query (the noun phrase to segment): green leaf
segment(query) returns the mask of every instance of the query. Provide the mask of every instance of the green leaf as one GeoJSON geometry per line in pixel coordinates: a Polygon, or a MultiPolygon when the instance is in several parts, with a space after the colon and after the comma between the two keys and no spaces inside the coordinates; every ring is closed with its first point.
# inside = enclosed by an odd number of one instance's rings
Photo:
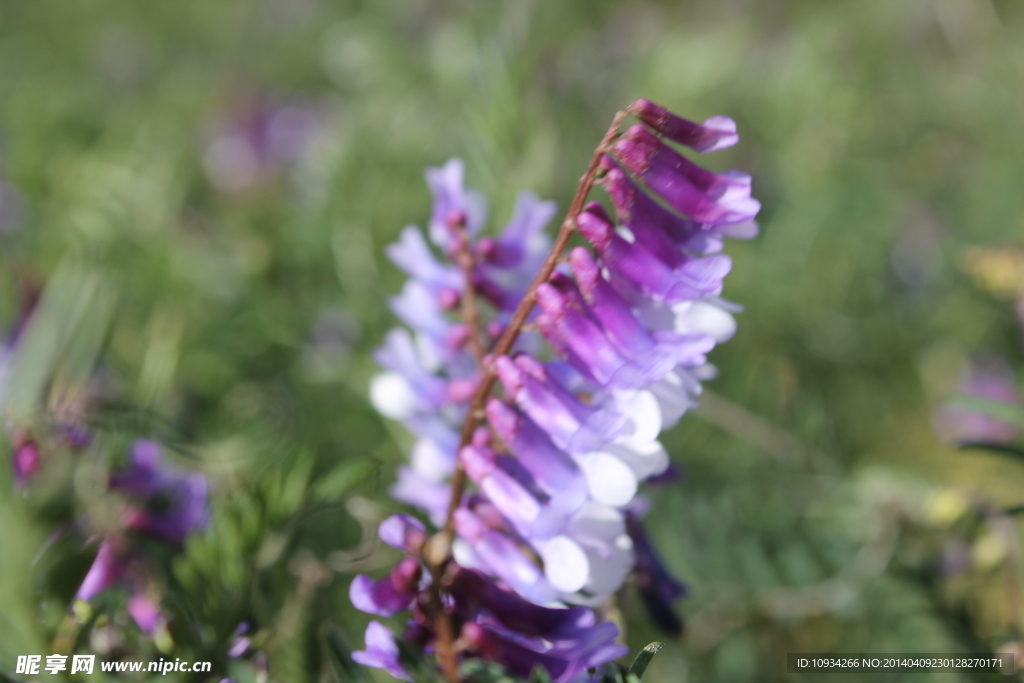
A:
{"type": "Polygon", "coordinates": [[[664,644],[659,642],[652,642],[643,649],[637,656],[628,671],[628,675],[634,675],[638,678],[642,678],[643,675],[654,656],[664,647],[664,644]]]}
{"type": "Polygon", "coordinates": [[[354,461],[343,463],[317,480],[312,489],[312,499],[317,502],[330,502],[339,500],[348,492],[377,472],[380,465],[375,461],[367,459],[359,459],[354,461]]]}
{"type": "Polygon", "coordinates": [[[529,679],[529,683],[551,683],[550,675],[543,667],[536,666],[532,672],[529,679]]]}
{"type": "Polygon", "coordinates": [[[358,683],[368,683],[370,679],[365,669],[352,660],[350,650],[345,643],[338,629],[334,626],[329,626],[326,633],[326,639],[328,648],[333,655],[332,659],[339,674],[339,681],[352,681],[358,683]]]}
{"type": "Polygon", "coordinates": [[[1007,444],[986,442],[963,442],[957,445],[958,450],[986,450],[991,452],[1016,458],[1024,459],[1024,448],[1017,446],[1007,444]]]}
{"type": "Polygon", "coordinates": [[[8,385],[9,411],[21,417],[33,414],[42,402],[48,386],[56,379],[62,386],[83,386],[89,382],[105,340],[116,302],[116,293],[101,273],[71,264],[63,264],[51,278],[32,315],[15,352],[11,365],[13,369],[8,385]]]}

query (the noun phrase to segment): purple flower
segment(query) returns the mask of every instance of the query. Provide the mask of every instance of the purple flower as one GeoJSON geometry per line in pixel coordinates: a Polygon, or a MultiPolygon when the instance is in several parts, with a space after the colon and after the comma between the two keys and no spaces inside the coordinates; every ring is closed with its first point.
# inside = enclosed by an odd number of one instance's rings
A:
{"type": "Polygon", "coordinates": [[[16,486],[21,488],[39,471],[41,464],[39,448],[35,441],[16,439],[12,460],[13,472],[16,486]]]}
{"type": "MultiPolygon", "coordinates": [[[[982,410],[963,405],[948,404],[939,408],[935,416],[935,426],[941,436],[952,443],[975,442],[998,443],[1013,443],[1022,437],[1021,425],[987,414],[982,410]]],[[[1012,369],[1004,359],[990,359],[974,364],[961,385],[960,393],[967,397],[982,399],[1015,408],[1024,407],[1024,402],[1012,369]]]]}
{"type": "Polygon", "coordinates": [[[100,546],[96,557],[87,574],[75,595],[75,599],[88,601],[113,584],[121,577],[127,564],[118,557],[118,553],[115,549],[115,542],[110,539],[105,539],[100,546]]]}
{"type": "Polygon", "coordinates": [[[550,376],[543,365],[523,354],[513,359],[504,356],[496,359],[495,364],[498,375],[506,390],[522,411],[544,430],[558,447],[569,452],[587,452],[612,439],[623,430],[625,418],[615,412],[585,405],[550,376]]]}
{"type": "MultiPolygon", "coordinates": [[[[413,622],[402,638],[412,646],[431,649],[438,593],[457,632],[460,657],[482,657],[524,676],[540,665],[557,681],[581,680],[587,670],[623,654],[614,625],[600,622],[590,609],[612,597],[632,570],[656,621],[673,631],[681,624],[670,607],[682,588],[665,572],[634,510],[640,483],[665,475],[671,464],[658,436],[697,403],[702,381],[716,374],[705,358],[715,345],[734,335],[736,306],[720,298],[732,261],[720,253],[726,237],[749,239],[757,234],[750,176],[739,172],[711,173],[683,156],[664,140],[704,152],[729,146],[738,140],[733,120],[718,116],[698,125],[642,99],[627,110],[642,122],[618,135],[598,164],[598,183],[610,193],[615,219],[594,201],[569,223],[593,246],[572,248],[565,264],[542,232],[555,207],[529,194],[520,195],[513,218],[497,237],[480,237],[484,202],[463,186],[463,167],[457,160],[427,172],[434,203],[428,232],[447,264],[413,227],[387,253],[412,278],[391,308],[412,331],[391,331],[376,358],[386,371],[371,382],[370,398],[383,415],[400,420],[417,438],[409,466],[401,466],[392,495],[425,511],[436,526],[452,523],[451,559],[427,581],[418,579],[428,531],[410,518],[395,518],[382,525],[381,538],[411,554],[384,579],[357,578],[351,598],[363,611],[388,616],[410,607],[413,622]],[[481,370],[494,371],[504,391],[502,396],[468,406],[481,382],[481,370]],[[458,466],[471,486],[453,498],[449,480],[458,466]],[[494,354],[498,338],[509,331],[516,335],[513,346],[494,354]],[[520,304],[527,293],[537,305],[532,312],[520,304]],[[549,264],[541,281],[533,282],[543,262],[549,264]],[[530,330],[507,329],[527,319],[530,330]],[[462,308],[475,311],[461,320],[462,308]]],[[[391,634],[368,634],[367,661],[403,676],[391,634]]]]}
{"type": "Polygon", "coordinates": [[[386,253],[391,261],[416,281],[430,290],[433,294],[438,295],[447,290],[458,292],[463,288],[463,275],[456,267],[442,264],[433,254],[419,229],[414,226],[407,226],[400,235],[399,241],[386,247],[386,253]]]}
{"type": "Polygon", "coordinates": [[[412,679],[400,662],[398,646],[391,631],[377,621],[371,621],[367,627],[365,636],[366,650],[352,652],[352,660],[369,667],[383,669],[396,678],[408,681],[412,679]]]}
{"type": "Polygon", "coordinates": [[[308,150],[312,141],[322,128],[322,114],[317,107],[307,102],[291,101],[269,96],[257,96],[236,104],[211,126],[203,155],[203,167],[210,181],[216,188],[225,192],[240,192],[276,177],[293,164],[308,150]]]}
{"type": "Polygon", "coordinates": [[[162,465],[159,445],[149,440],[138,440],[133,444],[129,466],[109,474],[109,489],[127,498],[127,503],[121,518],[121,531],[111,533],[102,542],[92,565],[75,595],[75,599],[88,601],[101,592],[115,585],[122,585],[130,590],[128,612],[144,632],[151,633],[166,628],[167,622],[160,610],[146,548],[135,543],[124,531],[130,531],[176,546],[181,544],[188,535],[204,528],[208,514],[206,479],[199,473],[173,470],[162,465]]]}
{"type": "MultiPolygon", "coordinates": [[[[680,213],[702,223],[727,224],[743,223],[754,218],[761,204],[750,196],[751,180],[749,175],[733,170],[719,175],[703,169],[676,152],[640,125],[629,127],[624,136],[613,145],[613,152],[625,169],[639,178],[674,209],[680,213]]],[[[610,157],[605,157],[604,168],[610,168],[613,163],[610,157]]]]}
{"type": "Polygon", "coordinates": [[[492,619],[504,628],[525,636],[543,638],[550,641],[566,640],[577,637],[595,625],[596,619],[594,612],[584,607],[564,608],[555,608],[540,606],[521,597],[514,592],[499,586],[479,572],[457,567],[450,578],[451,590],[457,601],[475,603],[487,619],[492,619]]]}
{"type": "Polygon", "coordinates": [[[478,242],[478,249],[487,263],[515,273],[523,273],[536,269],[538,259],[543,259],[550,247],[550,240],[542,231],[555,214],[556,206],[553,201],[542,201],[532,192],[522,192],[517,198],[512,218],[497,240],[485,237],[478,242]]]}
{"type": "Polygon", "coordinates": [[[350,587],[350,599],[356,608],[368,613],[389,617],[409,609],[413,603],[421,576],[420,564],[412,558],[406,558],[397,564],[389,575],[375,582],[364,575],[357,575],[350,587]]]}
{"type": "Polygon", "coordinates": [[[731,260],[723,254],[699,258],[687,258],[673,269],[638,244],[630,242],[615,232],[614,225],[599,203],[591,202],[577,220],[581,233],[595,246],[603,261],[614,273],[629,280],[645,294],[659,301],[677,303],[720,293],[722,281],[731,268],[731,260]]]}
{"type": "Polygon", "coordinates": [[[430,224],[430,235],[432,240],[443,249],[449,246],[453,230],[459,227],[464,227],[467,233],[472,236],[480,230],[486,217],[486,202],[479,192],[465,188],[463,182],[464,168],[461,160],[452,159],[442,167],[431,168],[426,171],[427,182],[434,199],[434,204],[430,224]]]}
{"type": "Polygon", "coordinates": [[[175,470],[162,465],[159,445],[149,440],[138,440],[133,445],[129,467],[110,474],[110,488],[126,495],[130,501],[124,516],[125,528],[175,543],[181,543],[189,534],[202,529],[208,518],[206,479],[200,473],[175,470]]]}
{"type": "Polygon", "coordinates": [[[529,647],[523,640],[505,632],[501,629],[475,622],[468,622],[463,626],[462,637],[474,649],[493,661],[500,663],[512,674],[527,677],[535,667],[541,666],[559,683],[569,681],[592,668],[628,653],[627,647],[614,642],[618,635],[618,628],[610,622],[592,628],[585,638],[573,640],[565,644],[556,644],[542,651],[529,647]]]}
{"type": "Polygon", "coordinates": [[[740,138],[736,133],[736,123],[726,116],[715,116],[700,124],[685,119],[674,114],[665,108],[645,99],[640,99],[628,109],[640,120],[658,133],[675,142],[684,145],[702,153],[714,151],[735,145],[740,138]]]}
{"type": "Polygon", "coordinates": [[[412,553],[418,552],[425,542],[427,537],[424,525],[416,519],[408,515],[393,515],[382,522],[378,530],[379,538],[390,546],[412,553]]]}
{"type": "Polygon", "coordinates": [[[129,598],[127,610],[142,631],[150,634],[166,626],[166,622],[157,603],[147,595],[137,594],[129,598]]]}

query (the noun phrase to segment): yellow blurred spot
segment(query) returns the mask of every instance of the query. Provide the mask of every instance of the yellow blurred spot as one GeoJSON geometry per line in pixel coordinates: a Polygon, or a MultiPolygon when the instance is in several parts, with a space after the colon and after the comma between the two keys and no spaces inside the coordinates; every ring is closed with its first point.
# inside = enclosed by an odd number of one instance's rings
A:
{"type": "Polygon", "coordinates": [[[174,646],[174,642],[169,632],[162,624],[154,633],[153,641],[156,647],[162,654],[170,654],[174,646]]]}
{"type": "Polygon", "coordinates": [[[972,559],[975,566],[980,569],[991,569],[1001,563],[1006,556],[1007,548],[1002,538],[998,535],[994,533],[987,533],[976,541],[972,549],[972,559]]]}
{"type": "Polygon", "coordinates": [[[952,525],[964,515],[968,508],[968,502],[964,496],[956,491],[948,489],[933,493],[926,502],[925,513],[928,520],[935,525],[944,527],[952,525]]]}
{"type": "Polygon", "coordinates": [[[998,297],[1005,298],[1014,298],[1024,295],[1024,251],[1016,249],[973,247],[966,250],[961,259],[961,268],[974,282],[979,287],[998,297]]]}
{"type": "Polygon", "coordinates": [[[88,621],[92,614],[91,604],[83,600],[75,600],[72,608],[74,616],[79,623],[84,623],[88,621]]]}

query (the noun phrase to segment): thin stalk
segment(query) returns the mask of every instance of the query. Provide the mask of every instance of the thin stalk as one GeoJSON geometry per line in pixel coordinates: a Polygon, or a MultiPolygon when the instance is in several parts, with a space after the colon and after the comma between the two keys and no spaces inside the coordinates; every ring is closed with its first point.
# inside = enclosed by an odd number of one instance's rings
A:
{"type": "MultiPolygon", "coordinates": [[[[457,453],[470,443],[473,433],[480,421],[486,403],[497,377],[494,367],[494,359],[510,352],[536,302],[537,288],[549,280],[560,261],[576,228],[576,221],[595,182],[600,160],[617,136],[622,121],[629,110],[617,112],[610,127],[603,138],[579,184],[552,248],[513,314],[509,324],[491,351],[490,361],[483,366],[481,380],[470,402],[466,418],[462,426],[457,453]]],[[[459,683],[458,670],[458,656],[451,622],[443,607],[441,588],[442,570],[450,555],[450,548],[454,533],[454,514],[460,504],[467,482],[467,475],[458,457],[451,483],[451,496],[443,529],[431,540],[426,557],[433,576],[431,602],[435,609],[435,622],[438,640],[437,651],[442,670],[449,683],[459,683]]],[[[467,282],[467,291],[472,285],[467,282]]]]}
{"type": "Polygon", "coordinates": [[[473,282],[473,276],[476,264],[476,259],[471,249],[468,235],[464,225],[457,231],[458,247],[455,252],[454,257],[464,276],[465,284],[462,296],[460,309],[469,331],[469,338],[468,343],[479,367],[483,367],[485,352],[481,338],[481,331],[479,309],[477,302],[477,292],[473,282]]]}

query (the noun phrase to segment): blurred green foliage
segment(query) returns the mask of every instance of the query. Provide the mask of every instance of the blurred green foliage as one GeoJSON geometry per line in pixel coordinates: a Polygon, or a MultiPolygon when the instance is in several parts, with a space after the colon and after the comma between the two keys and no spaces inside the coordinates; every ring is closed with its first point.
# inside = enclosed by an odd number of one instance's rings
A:
{"type": "MultiPolygon", "coordinates": [[[[516,193],[524,187],[565,204],[614,111],[647,96],[695,119],[723,113],[737,118],[743,141],[709,163],[750,170],[763,206],[761,238],[728,248],[736,263],[724,294],[745,306],[737,337],[714,353],[721,374],[701,412],[684,420],[665,442],[687,474],[681,486],[654,492],[653,534],[669,564],[689,584],[687,635],[655,658],[644,681],[781,681],[786,651],[938,651],[993,649],[1019,637],[1020,614],[1003,612],[1002,572],[1020,573],[983,545],[967,586],[934,586],[926,569],[945,538],[1012,546],[1020,535],[972,502],[943,517],[952,500],[1020,503],[1024,469],[995,455],[953,453],[933,436],[931,408],[953,390],[972,353],[1020,354],[1021,338],[1011,305],[976,286],[959,268],[966,246],[1020,245],[1024,229],[1024,6],[1011,0],[753,0],[517,2],[300,0],[180,0],[172,3],[0,0],[0,176],[21,198],[0,204],[0,317],[11,330],[24,299],[40,292],[49,327],[36,326],[11,386],[25,393],[24,408],[60,408],[61,389],[91,382],[103,400],[93,411],[105,436],[94,448],[114,451],[120,434],[158,437],[216,482],[213,523],[165,565],[176,622],[181,624],[179,656],[218,660],[238,621],[256,619],[275,681],[341,680],[329,642],[359,645],[366,619],[346,604],[350,575],[389,562],[360,541],[387,510],[386,486],[410,439],[375,414],[364,399],[373,348],[393,321],[385,302],[402,280],[381,252],[407,222],[424,222],[430,206],[421,171],[454,155],[466,159],[468,181],[490,197],[495,222],[505,221],[516,193]],[[301,153],[267,163],[236,159],[222,129],[267,100],[294,103],[316,120],[301,153]]],[[[18,653],[46,652],[69,618],[65,608],[94,551],[83,540],[45,543],[62,511],[12,491],[6,468],[0,468],[0,670],[18,653]]],[[[657,638],[629,591],[616,609],[634,649],[657,638]]]]}

